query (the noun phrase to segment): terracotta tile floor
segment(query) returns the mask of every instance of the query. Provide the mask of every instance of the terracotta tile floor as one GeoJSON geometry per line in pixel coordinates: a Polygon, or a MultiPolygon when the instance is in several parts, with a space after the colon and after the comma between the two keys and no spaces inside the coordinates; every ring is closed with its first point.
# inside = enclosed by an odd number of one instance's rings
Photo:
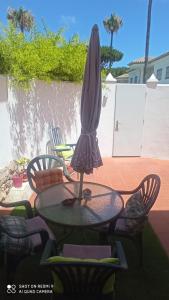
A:
{"type": "MultiPolygon", "coordinates": [[[[96,182],[104,184],[110,186],[115,189],[128,190],[135,188],[145,176],[151,173],[158,174],[161,179],[161,187],[159,195],[150,213],[149,218],[154,230],[158,236],[167,254],[169,255],[169,160],[164,160],[144,158],[122,158],[103,158],[103,166],[97,169],[95,169],[93,175],[85,176],[84,180],[96,182]]],[[[29,201],[33,204],[34,200],[34,196],[33,194],[29,201]]],[[[9,208],[2,213],[9,213],[9,208]]],[[[75,181],[77,179],[76,174],[74,174],[75,181]]]]}
{"type": "Polygon", "coordinates": [[[110,186],[115,189],[129,190],[137,187],[141,180],[147,175],[151,173],[158,174],[161,179],[161,187],[159,195],[155,203],[150,212],[149,219],[164,248],[169,256],[169,160],[164,160],[144,158],[125,158],[118,157],[114,158],[103,158],[103,166],[97,169],[95,169],[93,175],[85,176],[85,180],[93,181],[104,184],[110,186]]]}

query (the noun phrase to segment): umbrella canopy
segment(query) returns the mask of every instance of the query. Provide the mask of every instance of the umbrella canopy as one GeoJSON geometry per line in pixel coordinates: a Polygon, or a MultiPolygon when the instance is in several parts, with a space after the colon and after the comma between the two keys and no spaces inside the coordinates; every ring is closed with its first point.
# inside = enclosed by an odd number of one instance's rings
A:
{"type": "Polygon", "coordinates": [[[77,143],[76,148],[74,154],[72,158],[71,164],[74,170],[78,172],[83,173],[89,174],[93,172],[93,168],[96,168],[102,165],[102,161],[98,145],[98,141],[96,135],[96,131],[97,127],[98,127],[101,109],[101,89],[100,50],[99,35],[98,26],[94,25],[92,29],[88,51],[85,69],[81,100],[81,133],[77,143]]]}

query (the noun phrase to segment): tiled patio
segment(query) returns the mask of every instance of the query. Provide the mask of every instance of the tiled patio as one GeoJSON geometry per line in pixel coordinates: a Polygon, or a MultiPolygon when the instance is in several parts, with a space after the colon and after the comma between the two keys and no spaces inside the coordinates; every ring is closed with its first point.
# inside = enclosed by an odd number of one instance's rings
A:
{"type": "Polygon", "coordinates": [[[140,158],[136,157],[126,158],[117,157],[115,158],[104,158],[103,162],[103,166],[99,168],[94,171],[93,175],[87,176],[86,180],[98,182],[110,186],[115,189],[130,190],[138,186],[141,180],[147,175],[152,173],[160,175],[161,180],[161,187],[160,192],[155,204],[151,210],[149,219],[152,225],[154,230],[158,236],[162,244],[168,255],[169,255],[169,160],[164,160],[144,158],[140,158]]]}
{"type": "MultiPolygon", "coordinates": [[[[151,210],[149,219],[162,244],[168,255],[169,255],[169,236],[168,232],[169,228],[169,161],[165,160],[142,158],[124,158],[118,157],[120,158],[103,158],[103,166],[95,170],[93,174],[88,176],[85,176],[85,180],[92,181],[104,184],[110,186],[115,189],[129,190],[135,188],[145,176],[151,173],[158,174],[161,179],[161,189],[158,197],[156,202],[151,210]]],[[[34,196],[29,198],[33,205],[34,196]]],[[[4,213],[9,213],[9,209],[2,212],[4,213]]],[[[75,180],[77,180],[76,173],[74,176],[75,180]]]]}

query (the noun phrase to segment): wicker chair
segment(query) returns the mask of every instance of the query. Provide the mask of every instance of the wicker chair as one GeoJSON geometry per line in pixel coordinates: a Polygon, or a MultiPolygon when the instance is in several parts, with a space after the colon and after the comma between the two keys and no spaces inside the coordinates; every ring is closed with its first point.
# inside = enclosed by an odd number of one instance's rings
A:
{"type": "MultiPolygon", "coordinates": [[[[113,257],[115,257],[116,263],[110,262],[102,262],[98,260],[93,259],[89,259],[90,255],[85,260],[81,259],[77,259],[74,255],[73,258],[63,257],[56,257],[57,253],[55,247],[53,247],[53,242],[49,240],[46,246],[42,256],[40,265],[44,268],[48,269],[52,272],[54,284],[54,290],[53,299],[79,299],[98,299],[110,299],[109,296],[114,300],[114,289],[115,279],[114,275],[119,271],[127,269],[127,264],[124,252],[122,246],[120,242],[116,242],[114,249],[113,257]],[[112,291],[105,295],[103,292],[105,285],[109,280],[109,289],[112,291]],[[58,294],[56,290],[56,286],[62,287],[62,292],[58,294]],[[61,261],[54,262],[50,259],[61,259],[61,261]],[[66,258],[66,261],[63,260],[66,258]]],[[[78,247],[87,247],[85,246],[77,246],[78,247]]]]}
{"type": "Polygon", "coordinates": [[[110,225],[108,233],[109,237],[112,235],[116,237],[122,237],[127,238],[134,242],[135,245],[138,251],[139,259],[139,264],[141,267],[143,260],[143,249],[142,245],[143,235],[142,237],[144,226],[145,224],[148,219],[148,214],[150,210],[155,202],[159,193],[161,183],[159,175],[151,174],[147,176],[141,181],[141,182],[138,187],[133,190],[129,191],[122,191],[124,190],[117,191],[122,195],[134,195],[134,194],[139,192],[141,196],[141,199],[144,206],[144,212],[142,215],[133,217],[127,217],[125,213],[125,207],[122,213],[118,219],[115,225],[113,224],[110,225]],[[137,228],[133,228],[128,229],[126,225],[126,220],[130,220],[128,219],[138,221],[139,225],[138,230],[134,230],[137,228]]]}
{"type": "Polygon", "coordinates": [[[32,159],[29,163],[27,169],[27,173],[28,179],[30,186],[34,192],[38,193],[41,191],[36,187],[35,178],[35,172],[45,170],[55,169],[60,168],[58,169],[62,168],[63,172],[63,174],[68,181],[73,181],[73,180],[70,175],[63,160],[60,158],[56,156],[50,155],[41,155],[32,159]]]}

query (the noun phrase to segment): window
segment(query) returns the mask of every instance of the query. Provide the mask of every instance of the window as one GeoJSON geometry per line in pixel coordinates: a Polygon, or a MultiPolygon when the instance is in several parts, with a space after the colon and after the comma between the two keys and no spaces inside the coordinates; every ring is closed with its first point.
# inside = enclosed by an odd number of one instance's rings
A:
{"type": "Polygon", "coordinates": [[[166,69],[166,74],[165,78],[168,79],[169,77],[169,66],[167,66],[166,69]]]}
{"type": "Polygon", "coordinates": [[[134,82],[133,81],[133,78],[130,78],[130,83],[134,82]]]}
{"type": "Polygon", "coordinates": [[[136,75],[134,78],[134,83],[137,83],[138,77],[136,75]]]}
{"type": "Polygon", "coordinates": [[[160,80],[161,80],[162,76],[162,68],[158,69],[157,70],[157,79],[160,80]]]}

